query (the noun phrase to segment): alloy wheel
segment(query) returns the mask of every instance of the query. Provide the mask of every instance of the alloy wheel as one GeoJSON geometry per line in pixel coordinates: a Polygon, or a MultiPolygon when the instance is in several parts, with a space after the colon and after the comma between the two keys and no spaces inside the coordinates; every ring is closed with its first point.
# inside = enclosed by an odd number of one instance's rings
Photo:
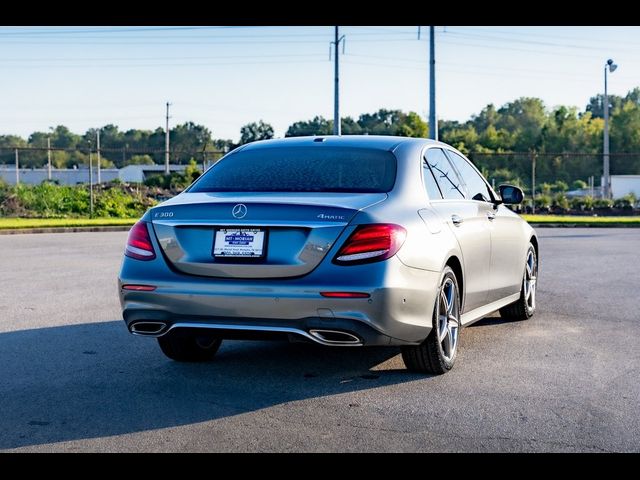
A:
{"type": "Polygon", "coordinates": [[[455,356],[458,341],[459,321],[459,297],[456,286],[451,278],[446,278],[441,287],[439,296],[437,316],[438,321],[437,329],[438,341],[442,347],[443,355],[448,362],[455,356]]]}

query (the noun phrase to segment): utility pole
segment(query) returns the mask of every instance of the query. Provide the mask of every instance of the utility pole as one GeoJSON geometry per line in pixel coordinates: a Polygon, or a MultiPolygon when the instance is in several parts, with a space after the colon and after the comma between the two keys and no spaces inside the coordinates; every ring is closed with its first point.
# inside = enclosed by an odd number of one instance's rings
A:
{"type": "Polygon", "coordinates": [[[93,218],[93,207],[94,203],[93,186],[93,177],[92,154],[91,147],[89,144],[89,172],[90,194],[90,218],[93,218]]]}
{"type": "Polygon", "coordinates": [[[170,174],[169,162],[170,158],[169,147],[170,149],[169,126],[169,108],[171,104],[168,101],[166,104],[166,122],[165,145],[165,174],[168,175],[170,174]]]}
{"type": "Polygon", "coordinates": [[[335,25],[335,35],[333,44],[334,48],[334,117],[333,134],[339,136],[341,135],[341,126],[339,102],[339,48],[340,42],[343,42],[343,54],[344,52],[344,34],[341,38],[339,35],[339,27],[335,25]]]}
{"type": "Polygon", "coordinates": [[[51,181],[52,179],[52,175],[51,154],[51,148],[50,137],[48,137],[47,140],[47,158],[48,164],[47,162],[48,176],[48,180],[51,181]]]}
{"type": "Polygon", "coordinates": [[[100,129],[98,129],[97,132],[97,183],[101,185],[101,163],[100,142],[100,129]]]}
{"type": "Polygon", "coordinates": [[[19,153],[17,148],[15,148],[15,169],[16,181],[16,185],[19,185],[19,153]]]}
{"type": "Polygon", "coordinates": [[[437,141],[438,139],[438,131],[436,109],[436,96],[435,73],[435,31],[434,26],[430,26],[430,105],[429,118],[430,138],[437,141]]]}

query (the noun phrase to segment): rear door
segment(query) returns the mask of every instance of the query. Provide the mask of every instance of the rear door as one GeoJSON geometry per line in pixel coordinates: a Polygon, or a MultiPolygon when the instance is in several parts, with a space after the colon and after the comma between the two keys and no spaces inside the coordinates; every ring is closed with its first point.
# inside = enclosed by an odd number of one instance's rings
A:
{"type": "Polygon", "coordinates": [[[484,178],[469,161],[451,150],[446,150],[449,157],[465,183],[469,198],[474,199],[478,206],[484,210],[491,237],[491,248],[489,276],[489,289],[487,303],[493,302],[518,292],[522,278],[522,270],[524,262],[522,245],[521,230],[517,227],[520,219],[507,210],[507,206],[501,205],[497,209],[490,200],[493,194],[484,178]]]}
{"type": "MultiPolygon", "coordinates": [[[[424,159],[424,176],[432,175],[438,185],[441,195],[439,199],[431,199],[431,206],[450,226],[457,239],[463,256],[462,260],[464,271],[464,311],[468,312],[486,303],[489,283],[489,274],[491,251],[491,241],[487,217],[487,207],[478,202],[467,199],[465,187],[442,149],[438,148],[429,148],[426,153],[424,159]]],[[[427,191],[433,192],[433,188],[426,185],[427,191]]]]}

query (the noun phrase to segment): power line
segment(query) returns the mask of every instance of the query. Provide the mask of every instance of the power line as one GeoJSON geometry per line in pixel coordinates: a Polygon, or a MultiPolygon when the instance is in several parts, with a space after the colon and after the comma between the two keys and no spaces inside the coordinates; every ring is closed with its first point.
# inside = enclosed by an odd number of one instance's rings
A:
{"type": "MultiPolygon", "coordinates": [[[[524,44],[566,48],[568,49],[593,50],[610,51],[612,47],[597,47],[584,45],[564,44],[554,42],[530,40],[514,39],[510,39],[498,36],[476,34],[470,33],[448,32],[449,35],[466,38],[478,38],[489,41],[496,41],[503,42],[507,40],[512,43],[524,44]]],[[[636,51],[617,47],[616,50],[627,51],[636,51]]]]}
{"type": "Polygon", "coordinates": [[[224,29],[247,28],[254,28],[249,26],[245,27],[241,26],[177,26],[155,27],[130,27],[113,27],[103,28],[99,27],[87,29],[64,29],[51,27],[56,29],[26,30],[0,31],[0,36],[42,35],[64,35],[68,34],[97,33],[143,32],[154,31],[191,31],[214,30],[224,29]]]}
{"type": "MultiPolygon", "coordinates": [[[[499,34],[507,36],[524,37],[544,38],[545,39],[553,38],[563,40],[575,40],[589,42],[594,42],[601,45],[604,38],[596,38],[592,37],[588,38],[584,37],[559,35],[549,34],[548,32],[542,33],[514,31],[496,30],[491,28],[490,34],[499,34]]],[[[619,44],[627,46],[632,45],[640,45],[638,42],[632,42],[625,40],[620,42],[606,38],[606,41],[612,45],[619,44]]],[[[487,30],[464,27],[463,31],[468,30],[472,32],[482,33],[486,33],[487,30]]]]}

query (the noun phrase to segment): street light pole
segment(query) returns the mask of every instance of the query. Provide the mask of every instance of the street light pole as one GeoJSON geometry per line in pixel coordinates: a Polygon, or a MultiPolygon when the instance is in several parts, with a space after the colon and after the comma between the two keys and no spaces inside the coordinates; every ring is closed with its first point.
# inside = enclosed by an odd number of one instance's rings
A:
{"type": "Polygon", "coordinates": [[[618,68],[611,58],[606,63],[604,69],[604,99],[603,103],[604,109],[604,128],[603,151],[603,181],[602,190],[603,198],[607,199],[611,198],[610,171],[610,164],[609,155],[610,151],[609,138],[609,111],[608,90],[608,86],[607,82],[608,78],[608,72],[612,73],[618,68]]]}

